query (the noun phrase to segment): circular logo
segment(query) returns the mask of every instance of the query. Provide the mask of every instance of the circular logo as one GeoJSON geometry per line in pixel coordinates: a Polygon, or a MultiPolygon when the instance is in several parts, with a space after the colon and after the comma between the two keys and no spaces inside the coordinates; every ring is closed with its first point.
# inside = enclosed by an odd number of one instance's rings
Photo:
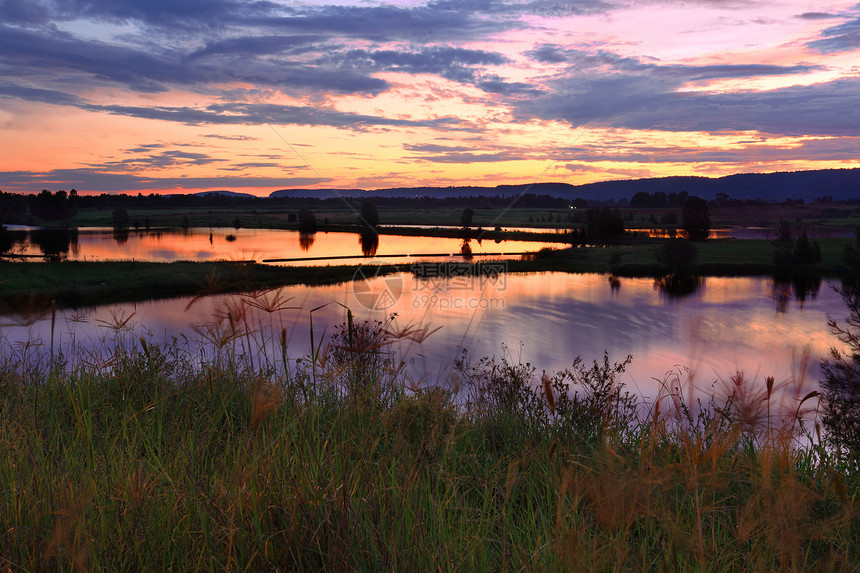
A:
{"type": "Polygon", "coordinates": [[[403,280],[401,274],[394,274],[386,275],[382,274],[382,266],[376,267],[360,266],[356,271],[353,278],[352,287],[354,297],[361,305],[370,310],[387,310],[396,304],[403,292],[403,280]]]}

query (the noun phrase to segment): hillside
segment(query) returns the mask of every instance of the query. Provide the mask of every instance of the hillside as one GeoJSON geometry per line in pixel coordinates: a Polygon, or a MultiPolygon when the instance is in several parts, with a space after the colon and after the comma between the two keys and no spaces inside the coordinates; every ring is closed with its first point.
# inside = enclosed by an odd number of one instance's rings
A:
{"type": "Polygon", "coordinates": [[[708,199],[713,199],[720,193],[724,193],[735,199],[762,199],[768,201],[781,201],[787,198],[804,200],[809,203],[819,197],[831,196],[836,200],[860,199],[860,168],[787,172],[737,174],[717,178],[682,176],[600,182],[580,185],[550,182],[527,185],[501,185],[494,187],[466,186],[398,188],[379,189],[370,191],[355,189],[284,189],[273,192],[269,197],[314,197],[318,198],[375,196],[384,197],[419,197],[426,196],[439,198],[455,196],[484,195],[514,195],[526,192],[569,199],[582,198],[588,200],[611,200],[628,199],[639,192],[653,193],[657,191],[668,193],[679,193],[683,191],[708,199]]]}

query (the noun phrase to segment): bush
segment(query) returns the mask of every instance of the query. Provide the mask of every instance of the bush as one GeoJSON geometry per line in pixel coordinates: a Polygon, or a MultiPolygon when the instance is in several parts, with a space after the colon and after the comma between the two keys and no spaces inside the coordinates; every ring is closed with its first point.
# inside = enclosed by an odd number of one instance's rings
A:
{"type": "Polygon", "coordinates": [[[687,234],[689,239],[699,241],[707,239],[711,228],[711,222],[708,204],[705,200],[695,196],[692,196],[687,199],[682,209],[682,225],[687,234]]]}
{"type": "Polygon", "coordinates": [[[690,266],[694,264],[697,258],[698,252],[694,243],[688,239],[678,238],[674,238],[666,241],[655,253],[657,261],[670,267],[672,271],[677,273],[686,271],[690,266]]]}
{"type": "Polygon", "coordinates": [[[860,284],[846,284],[839,290],[848,308],[849,315],[844,324],[840,325],[835,319],[829,318],[829,324],[832,332],[838,340],[847,346],[847,350],[831,348],[831,358],[822,362],[824,378],[821,384],[823,397],[823,415],[822,419],[827,444],[837,451],[839,458],[853,469],[860,469],[860,284]]]}

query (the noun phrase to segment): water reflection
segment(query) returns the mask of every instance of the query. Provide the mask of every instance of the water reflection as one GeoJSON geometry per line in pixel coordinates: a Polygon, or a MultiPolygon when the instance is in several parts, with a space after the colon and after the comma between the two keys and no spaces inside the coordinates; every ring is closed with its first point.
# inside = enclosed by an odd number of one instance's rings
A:
{"type": "MultiPolygon", "coordinates": [[[[814,299],[807,298],[803,308],[790,307],[780,314],[773,313],[774,281],[762,278],[713,278],[696,295],[669,300],[650,278],[623,278],[623,288],[616,288],[607,275],[573,275],[564,273],[510,274],[495,277],[438,276],[432,281],[406,274],[368,278],[357,291],[353,283],[315,287],[291,286],[258,295],[229,295],[202,297],[189,306],[190,298],[109,306],[93,310],[58,313],[55,331],[57,344],[78,341],[89,346],[107,332],[106,325],[118,317],[134,316],[127,326],[145,330],[156,342],[169,342],[185,335],[192,339],[221,340],[223,332],[199,326],[225,324],[224,316],[242,317],[252,329],[271,328],[265,337],[277,342],[286,327],[290,359],[305,358],[310,347],[308,310],[322,306],[313,316],[314,332],[330,331],[346,319],[343,305],[351,309],[356,320],[386,320],[393,312],[398,314],[395,326],[402,330],[427,328],[434,333],[421,342],[403,339],[402,355],[410,376],[424,385],[450,379],[450,368],[459,347],[467,348],[472,356],[498,355],[506,351],[514,361],[528,362],[548,371],[565,369],[579,354],[585,360],[600,359],[606,349],[615,360],[632,353],[634,361],[621,380],[634,392],[653,396],[660,388],[654,380],[681,365],[700,391],[713,391],[715,381],[728,383],[737,370],[744,370],[748,381],[775,375],[778,384],[811,384],[796,392],[816,389],[819,362],[835,342],[827,326],[827,316],[844,316],[846,306],[836,292],[823,288],[814,299]],[[366,304],[368,298],[387,291],[396,300],[383,306],[366,304]],[[803,355],[804,345],[809,345],[809,369],[798,375],[797,357],[803,355]],[[402,280],[402,287],[392,291],[390,280],[402,280]]],[[[51,314],[31,323],[5,316],[0,354],[7,351],[2,341],[42,341],[47,345],[51,338],[51,314]]],[[[136,345],[140,333],[124,329],[120,333],[136,345]]]]}
{"type": "Polygon", "coordinates": [[[470,239],[466,238],[465,240],[464,238],[460,247],[460,253],[465,261],[471,261],[473,258],[473,253],[472,248],[470,243],[470,239]]]}
{"type": "Polygon", "coordinates": [[[670,299],[677,299],[689,296],[697,292],[704,284],[704,278],[700,276],[678,273],[674,273],[655,279],[655,284],[662,293],[670,299]]]}
{"type": "Polygon", "coordinates": [[[299,233],[299,237],[298,237],[300,249],[304,252],[309,251],[316,239],[315,233],[299,233]]]}
{"type": "MultiPolygon", "coordinates": [[[[443,238],[383,235],[361,238],[352,233],[322,233],[302,235],[296,231],[255,229],[217,228],[135,231],[115,235],[112,227],[84,228],[71,232],[70,247],[66,252],[68,260],[137,260],[163,262],[182,260],[255,260],[299,258],[310,256],[321,260],[304,264],[331,264],[323,258],[351,256],[358,258],[369,254],[381,258],[394,255],[432,253],[457,253],[463,244],[460,238],[443,238]]],[[[473,240],[471,247],[474,253],[531,252],[546,247],[565,247],[557,243],[514,241],[505,241],[500,244],[475,245],[473,240]]],[[[28,234],[38,230],[7,230],[4,251],[29,256],[45,256],[28,234]]]]}
{"type": "Polygon", "coordinates": [[[123,245],[128,242],[130,232],[128,227],[115,227],[113,231],[113,237],[118,245],[123,245]]]}
{"type": "Polygon", "coordinates": [[[30,231],[29,236],[31,242],[38,247],[47,260],[64,260],[68,258],[70,249],[74,255],[78,250],[78,232],[76,229],[62,230],[54,230],[41,229],[30,231]]]}
{"type": "Polygon", "coordinates": [[[782,314],[787,311],[788,304],[793,296],[800,304],[800,308],[803,308],[805,303],[808,298],[813,300],[817,297],[822,281],[821,277],[816,275],[811,275],[799,274],[790,278],[775,278],[773,281],[773,298],[776,305],[776,309],[778,313],[782,314]]]}
{"type": "Polygon", "coordinates": [[[362,253],[366,257],[373,257],[377,254],[379,245],[379,236],[377,232],[373,230],[367,230],[359,233],[359,241],[362,253]]]}

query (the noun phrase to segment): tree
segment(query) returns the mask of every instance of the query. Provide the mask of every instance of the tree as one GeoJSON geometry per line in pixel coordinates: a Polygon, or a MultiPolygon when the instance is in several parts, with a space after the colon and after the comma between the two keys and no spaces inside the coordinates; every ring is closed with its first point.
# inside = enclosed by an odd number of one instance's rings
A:
{"type": "Polygon", "coordinates": [[[691,196],[687,200],[682,209],[682,226],[687,233],[689,240],[699,241],[707,239],[711,228],[711,222],[708,204],[705,200],[695,196],[691,196]]]}
{"type": "Polygon", "coordinates": [[[791,235],[791,227],[788,221],[782,220],[779,224],[777,229],[778,237],[772,243],[775,249],[773,255],[774,263],[778,265],[791,265],[793,260],[794,242],[791,235]]]}
{"type": "Polygon", "coordinates": [[[307,234],[311,234],[317,232],[317,221],[315,215],[308,206],[302,206],[299,210],[298,215],[299,229],[300,233],[307,234]]]}
{"type": "Polygon", "coordinates": [[[467,228],[472,224],[474,214],[474,210],[470,207],[466,207],[463,212],[460,219],[460,223],[462,227],[467,228]]]}
{"type": "Polygon", "coordinates": [[[122,207],[117,207],[112,213],[112,217],[113,225],[114,229],[127,229],[130,221],[130,217],[126,209],[122,207]]]}
{"type": "Polygon", "coordinates": [[[810,243],[805,228],[794,246],[794,263],[802,265],[813,264],[821,261],[822,256],[820,248],[816,240],[810,243]]]}
{"type": "Polygon", "coordinates": [[[781,266],[802,265],[807,265],[816,263],[820,261],[822,257],[821,251],[817,241],[810,242],[805,229],[797,240],[792,239],[790,224],[786,221],[781,221],[778,228],[778,238],[771,243],[775,246],[774,256],[774,263],[781,266]]]}
{"type": "Polygon", "coordinates": [[[655,254],[657,261],[670,267],[674,273],[684,273],[697,260],[697,249],[694,243],[687,239],[680,238],[668,239],[655,254]]]}
{"type": "Polygon", "coordinates": [[[361,207],[359,224],[366,227],[373,228],[377,227],[379,220],[378,210],[375,202],[371,199],[363,199],[361,203],[361,207]]]}
{"type": "Polygon", "coordinates": [[[848,308],[850,314],[843,326],[830,317],[828,322],[832,333],[848,348],[844,351],[831,347],[831,358],[822,362],[823,379],[821,384],[823,412],[822,420],[827,445],[834,448],[841,459],[855,469],[860,465],[860,285],[851,283],[842,285],[840,293],[848,308]]]}
{"type": "Polygon", "coordinates": [[[624,233],[624,222],[623,218],[617,210],[612,209],[605,207],[596,207],[588,210],[586,214],[587,222],[587,232],[589,240],[600,243],[615,243],[624,233]]]}
{"type": "Polygon", "coordinates": [[[855,227],[855,233],[856,239],[854,243],[849,243],[845,248],[843,255],[843,261],[850,273],[860,273],[860,226],[855,227]]]}

